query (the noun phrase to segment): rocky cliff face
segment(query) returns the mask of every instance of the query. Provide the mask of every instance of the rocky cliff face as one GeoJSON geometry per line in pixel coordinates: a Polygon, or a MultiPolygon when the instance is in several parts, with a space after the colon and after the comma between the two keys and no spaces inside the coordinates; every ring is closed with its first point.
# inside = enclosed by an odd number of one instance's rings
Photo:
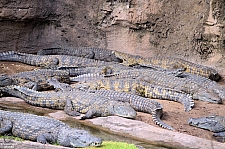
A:
{"type": "Polygon", "coordinates": [[[106,29],[111,31],[106,33],[108,46],[112,49],[118,49],[126,52],[128,49],[131,53],[149,56],[152,55],[163,55],[188,57],[192,57],[194,52],[200,59],[206,59],[212,57],[215,53],[219,52],[223,53],[224,49],[224,39],[223,35],[224,29],[224,16],[222,15],[224,12],[224,1],[217,1],[213,0],[207,1],[191,1],[179,0],[175,1],[159,0],[130,0],[126,1],[109,1],[103,2],[98,14],[98,22],[97,24],[102,30],[106,29]]]}
{"type": "Polygon", "coordinates": [[[97,7],[96,3],[89,0],[47,0],[24,0],[14,1],[4,0],[0,2],[0,45],[1,51],[14,50],[33,53],[40,49],[51,47],[60,46],[104,46],[104,41],[102,41],[104,36],[104,32],[102,32],[95,27],[92,22],[93,22],[89,10],[93,13],[97,7]]]}
{"type": "Polygon", "coordinates": [[[0,45],[1,51],[14,50],[33,53],[40,49],[52,47],[65,46],[86,46],[107,48],[147,57],[156,55],[180,57],[195,62],[202,63],[216,67],[222,71],[225,64],[223,59],[225,51],[225,0],[177,0],[173,1],[165,0],[53,0],[45,1],[47,0],[24,1],[26,0],[14,1],[2,0],[0,3],[0,45]]]}

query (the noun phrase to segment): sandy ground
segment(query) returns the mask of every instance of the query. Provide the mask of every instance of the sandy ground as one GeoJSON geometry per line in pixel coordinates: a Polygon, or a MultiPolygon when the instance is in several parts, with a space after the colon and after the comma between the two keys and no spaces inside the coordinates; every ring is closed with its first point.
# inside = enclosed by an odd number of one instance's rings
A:
{"type": "MultiPolygon", "coordinates": [[[[195,101],[195,106],[191,111],[187,112],[184,111],[184,108],[182,104],[176,102],[164,100],[161,100],[155,99],[163,105],[163,111],[164,111],[163,115],[162,120],[176,129],[178,132],[195,136],[206,139],[213,140],[221,141],[220,139],[212,137],[212,132],[205,130],[189,126],[187,122],[189,118],[197,117],[206,116],[213,114],[222,115],[220,116],[225,116],[225,104],[214,104],[201,101],[195,101]]],[[[15,62],[0,62],[0,73],[4,73],[11,74],[29,70],[32,70],[36,68],[36,67],[31,66],[15,62]]],[[[144,113],[138,112],[138,115],[136,119],[152,125],[156,126],[153,122],[151,116],[151,115],[144,113]]],[[[218,83],[224,84],[225,82],[220,82],[218,83]]]]}

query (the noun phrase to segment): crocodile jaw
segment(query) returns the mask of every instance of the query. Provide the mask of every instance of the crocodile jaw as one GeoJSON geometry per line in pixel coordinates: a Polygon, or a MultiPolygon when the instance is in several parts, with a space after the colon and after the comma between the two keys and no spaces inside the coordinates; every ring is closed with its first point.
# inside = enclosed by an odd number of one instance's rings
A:
{"type": "Polygon", "coordinates": [[[58,143],[63,146],[72,147],[80,147],[97,146],[101,146],[102,142],[102,139],[94,136],[90,134],[86,131],[85,130],[81,130],[73,128],[61,128],[58,135],[58,143]]]}
{"type": "Polygon", "coordinates": [[[222,103],[222,99],[213,92],[205,91],[203,91],[202,90],[198,92],[193,94],[193,99],[196,99],[201,100],[207,102],[219,104],[222,103]]]}
{"type": "Polygon", "coordinates": [[[218,132],[220,128],[218,123],[219,123],[217,119],[216,118],[217,116],[216,115],[212,115],[212,116],[203,117],[199,118],[191,118],[188,120],[188,124],[192,126],[198,127],[200,128],[209,130],[214,132],[218,132]]]}
{"type": "Polygon", "coordinates": [[[97,146],[95,147],[101,146],[102,142],[102,139],[92,136],[83,136],[86,138],[81,138],[80,136],[79,140],[77,140],[75,141],[74,139],[70,141],[70,146],[73,147],[84,147],[93,146],[97,146]]]}

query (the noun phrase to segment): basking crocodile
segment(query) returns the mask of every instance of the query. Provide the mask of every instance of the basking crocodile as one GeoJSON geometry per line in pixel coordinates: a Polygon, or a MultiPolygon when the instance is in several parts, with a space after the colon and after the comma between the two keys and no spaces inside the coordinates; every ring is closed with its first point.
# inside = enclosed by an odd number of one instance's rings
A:
{"type": "Polygon", "coordinates": [[[191,110],[194,104],[194,102],[191,95],[180,91],[178,91],[160,86],[150,84],[150,83],[143,81],[132,79],[117,79],[103,78],[105,79],[100,79],[96,80],[88,81],[84,83],[79,83],[74,87],[77,89],[88,90],[86,89],[95,90],[99,90],[101,89],[118,91],[123,92],[131,93],[143,96],[144,97],[150,98],[154,98],[170,100],[179,102],[183,104],[185,108],[185,112],[191,110]]]}
{"type": "Polygon", "coordinates": [[[211,130],[209,131],[216,132],[212,135],[215,136],[221,137],[225,138],[225,117],[220,116],[216,115],[212,115],[210,116],[203,117],[197,118],[191,118],[188,120],[188,124],[192,126],[197,127],[204,129],[211,130]]]}
{"type": "Polygon", "coordinates": [[[37,52],[38,55],[68,55],[81,57],[93,59],[110,62],[114,61],[115,62],[122,62],[122,60],[115,56],[114,51],[112,50],[100,48],[86,47],[70,47],[66,48],[54,48],[44,49],[37,52]]]}
{"type": "Polygon", "coordinates": [[[189,82],[193,82],[205,89],[210,90],[217,94],[222,100],[225,100],[225,87],[216,82],[204,77],[198,76],[192,74],[186,73],[182,73],[184,74],[179,74],[178,77],[180,77],[184,78],[189,82]]]}
{"type": "Polygon", "coordinates": [[[42,69],[37,69],[39,70],[27,71],[18,73],[10,75],[6,75],[6,74],[0,76],[0,86],[13,85],[21,85],[26,86],[30,88],[33,87],[33,89],[45,89],[49,88],[49,86],[46,81],[48,79],[53,77],[59,81],[60,82],[62,82],[69,83],[70,81],[69,73],[65,71],[60,70],[42,69]]]}
{"type": "Polygon", "coordinates": [[[68,72],[60,70],[41,69],[39,69],[37,70],[29,71],[17,73],[15,74],[9,75],[3,74],[5,75],[0,75],[0,86],[15,85],[25,86],[29,88],[31,88],[35,90],[45,90],[53,88],[47,83],[47,79],[49,79],[53,77],[59,81],[60,82],[70,83],[70,77],[68,72]]]}
{"type": "Polygon", "coordinates": [[[213,80],[218,81],[221,77],[215,69],[205,66],[193,63],[179,58],[165,57],[154,57],[144,58],[140,56],[134,55],[136,56],[132,55],[126,53],[115,51],[115,55],[119,58],[123,60],[123,64],[128,65],[140,65],[149,67],[157,69],[178,69],[182,68],[187,72],[209,78],[213,80]]]}
{"type": "Polygon", "coordinates": [[[38,55],[23,53],[18,52],[14,51],[7,51],[9,52],[4,52],[0,53],[0,60],[5,61],[15,61],[20,62],[31,65],[49,68],[53,68],[63,66],[71,66],[82,67],[95,66],[108,65],[116,63],[117,62],[108,62],[91,59],[73,56],[65,55],[38,55]]]}
{"type": "MultiPolygon", "coordinates": [[[[126,92],[121,92],[109,90],[88,90],[88,92],[95,93],[108,98],[111,100],[126,102],[128,102],[133,109],[137,111],[152,114],[153,121],[158,125],[162,127],[170,130],[174,130],[172,127],[166,124],[160,119],[163,113],[162,106],[161,104],[154,100],[151,100],[147,98],[142,97],[137,95],[125,93],[126,92]]],[[[77,90],[69,85],[70,84],[62,83],[59,82],[55,79],[51,79],[47,81],[49,81],[49,84],[53,85],[56,89],[57,90],[59,89],[64,92],[71,91],[75,91],[77,90]]]]}
{"type": "MultiPolygon", "coordinates": [[[[145,69],[142,69],[145,67],[131,67],[123,65],[119,63],[115,63],[113,64],[109,63],[105,63],[105,65],[97,66],[83,67],[71,66],[73,65],[67,66],[63,66],[55,68],[55,69],[68,71],[70,74],[70,76],[77,76],[85,74],[97,74],[107,75],[111,74],[113,75],[119,73],[120,73],[125,70],[132,70],[145,71],[149,70],[149,68],[145,69]]],[[[183,69],[179,69],[175,71],[161,71],[167,74],[170,74],[175,76],[178,75],[183,72],[183,69]]]]}
{"type": "Polygon", "coordinates": [[[57,69],[61,70],[65,70],[71,73],[72,74],[76,74],[75,77],[70,77],[70,80],[76,82],[82,82],[90,80],[104,78],[108,77],[115,78],[134,78],[132,79],[141,78],[145,76],[143,75],[148,75],[148,77],[154,75],[158,76],[160,79],[161,73],[165,75],[161,77],[168,77],[171,75],[175,77],[183,73],[182,70],[170,71],[157,71],[153,70],[136,68],[132,67],[128,67],[120,64],[113,64],[115,65],[105,66],[80,68],[66,67],[60,67],[57,69]]]}
{"type": "MultiPolygon", "coordinates": [[[[178,91],[182,91],[184,92],[192,95],[194,100],[195,99],[214,103],[222,103],[222,102],[221,98],[217,97],[219,96],[213,92],[211,88],[209,89],[205,88],[205,87],[200,85],[198,82],[189,79],[177,77],[175,76],[180,75],[179,73],[171,74],[166,73],[168,72],[157,71],[146,69],[134,69],[132,70],[121,70],[119,73],[115,74],[105,75],[108,77],[118,79],[124,79],[131,78],[133,79],[145,81],[151,84],[162,86],[164,87],[173,89],[178,91]]],[[[81,76],[76,77],[71,78],[70,77],[71,81],[81,80],[82,77],[82,81],[86,78],[81,76]]],[[[100,78],[101,76],[97,77],[100,78]]]]}
{"type": "MultiPolygon", "coordinates": [[[[143,112],[151,114],[152,116],[153,121],[158,125],[166,129],[173,130],[175,129],[163,122],[160,118],[162,117],[163,113],[162,105],[156,101],[151,99],[146,98],[133,94],[129,94],[125,92],[121,92],[109,90],[93,90],[89,92],[93,92],[109,98],[109,99],[114,100],[120,101],[127,102],[130,104],[133,109],[139,112],[143,112]]],[[[192,103],[192,106],[188,106],[192,108],[194,105],[194,103],[192,103]]],[[[186,110],[191,110],[190,108],[186,110]]]]}
{"type": "Polygon", "coordinates": [[[84,130],[72,128],[66,124],[62,122],[55,119],[43,116],[39,116],[31,114],[19,112],[13,112],[0,110],[0,134],[5,134],[11,132],[13,136],[19,137],[23,139],[40,142],[41,143],[45,144],[49,142],[50,143],[59,143],[59,145],[69,147],[80,147],[97,146],[101,146],[102,141],[103,140],[99,138],[92,135],[86,131],[84,130]]]}
{"type": "Polygon", "coordinates": [[[22,99],[29,104],[36,106],[48,108],[59,109],[64,109],[65,112],[69,115],[73,116],[77,116],[81,113],[85,114],[86,115],[81,118],[83,119],[87,118],[91,118],[94,116],[104,116],[115,115],[123,117],[131,118],[135,118],[136,117],[136,113],[134,109],[127,103],[116,101],[112,101],[105,97],[92,93],[85,93],[85,95],[83,91],[76,91],[61,93],[63,92],[40,92],[29,89],[25,87],[12,85],[12,86],[1,87],[0,89],[3,94],[6,93],[10,94],[10,95],[18,97],[22,99]]]}
{"type": "Polygon", "coordinates": [[[67,71],[69,72],[70,76],[76,76],[86,74],[92,74],[97,73],[106,75],[108,74],[112,74],[120,72],[122,70],[131,70],[134,68],[126,66],[125,66],[119,63],[112,64],[110,63],[105,63],[105,65],[99,66],[95,67],[97,66],[84,67],[70,66],[67,67],[63,66],[55,68],[55,69],[67,71]]]}

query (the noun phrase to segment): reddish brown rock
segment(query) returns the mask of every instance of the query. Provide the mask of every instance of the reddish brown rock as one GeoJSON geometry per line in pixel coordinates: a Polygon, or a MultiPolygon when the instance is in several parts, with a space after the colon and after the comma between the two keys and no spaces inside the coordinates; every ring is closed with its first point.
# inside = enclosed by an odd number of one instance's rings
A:
{"type": "Polygon", "coordinates": [[[174,1],[148,0],[130,0],[126,1],[122,0],[113,1],[97,0],[99,1],[81,0],[32,1],[10,1],[4,0],[0,2],[0,45],[1,51],[14,50],[33,53],[40,49],[58,46],[87,46],[107,48],[147,57],[157,55],[180,57],[195,62],[202,63],[216,67],[224,65],[223,57],[225,44],[224,34],[225,30],[224,25],[224,1],[220,0],[209,0],[205,1],[201,0],[197,1],[193,0],[188,1],[184,0],[174,1]]]}
{"type": "Polygon", "coordinates": [[[153,142],[160,144],[164,144],[170,146],[175,146],[179,148],[193,148],[204,149],[225,148],[225,144],[196,137],[176,132],[154,127],[143,122],[134,120],[126,119],[120,117],[114,116],[109,116],[107,117],[101,117],[89,120],[94,123],[92,124],[103,126],[101,127],[107,128],[113,131],[133,136],[134,137],[143,139],[148,141],[153,142]]]}

